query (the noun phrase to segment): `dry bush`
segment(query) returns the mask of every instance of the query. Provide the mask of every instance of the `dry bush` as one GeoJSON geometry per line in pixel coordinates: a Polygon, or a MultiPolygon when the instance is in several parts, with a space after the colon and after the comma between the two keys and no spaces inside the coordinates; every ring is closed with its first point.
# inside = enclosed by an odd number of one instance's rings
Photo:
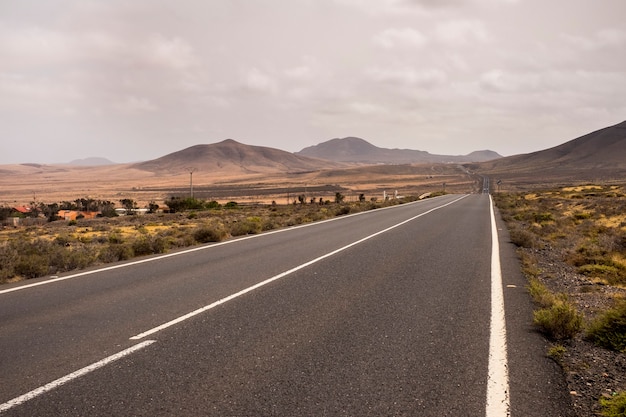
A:
{"type": "Polygon", "coordinates": [[[549,307],[543,308],[535,311],[533,315],[533,323],[539,330],[551,339],[557,341],[569,340],[581,331],[583,324],[583,315],[577,311],[576,307],[563,296],[557,296],[549,307]]]}

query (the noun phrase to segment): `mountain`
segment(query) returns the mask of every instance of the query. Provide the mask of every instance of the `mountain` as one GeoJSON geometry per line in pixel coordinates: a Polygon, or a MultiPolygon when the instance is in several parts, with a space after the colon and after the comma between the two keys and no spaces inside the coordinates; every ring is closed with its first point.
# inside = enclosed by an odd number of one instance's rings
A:
{"type": "Polygon", "coordinates": [[[372,164],[400,164],[423,163],[456,163],[479,162],[500,158],[500,155],[492,151],[479,151],[463,156],[434,155],[424,151],[404,149],[393,149],[379,148],[360,138],[352,137],[337,138],[300,150],[296,155],[311,157],[333,161],[372,164]]]}
{"type": "Polygon", "coordinates": [[[153,160],[133,164],[132,168],[155,172],[181,172],[191,170],[201,170],[205,172],[253,173],[275,172],[279,171],[286,172],[302,172],[318,170],[326,168],[338,168],[344,165],[335,162],[325,161],[298,155],[272,148],[242,144],[230,138],[219,143],[211,144],[196,145],[164,156],[153,160]]]}
{"type": "Polygon", "coordinates": [[[527,154],[516,155],[480,164],[475,167],[481,172],[491,174],[526,174],[540,177],[544,176],[559,177],[572,177],[592,179],[611,178],[622,176],[626,173],[626,121],[621,123],[595,131],[552,148],[527,154]]]}
{"type": "Polygon", "coordinates": [[[90,158],[78,159],[69,162],[69,165],[82,166],[95,166],[114,165],[115,163],[105,158],[97,157],[88,157],[90,158]]]}

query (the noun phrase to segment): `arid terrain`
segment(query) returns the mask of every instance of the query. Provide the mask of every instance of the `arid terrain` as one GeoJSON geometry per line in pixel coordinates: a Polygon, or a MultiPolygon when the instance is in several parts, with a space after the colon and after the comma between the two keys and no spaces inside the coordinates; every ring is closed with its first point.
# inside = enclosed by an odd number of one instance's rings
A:
{"type": "MultiPolygon", "coordinates": [[[[481,193],[486,183],[510,229],[511,241],[518,245],[523,272],[527,275],[543,321],[534,317],[553,344],[547,354],[562,366],[571,391],[573,407],[580,416],[625,414],[602,414],[601,402],[626,405],[626,362],[623,348],[603,348],[589,336],[595,320],[613,314],[606,322],[616,326],[608,339],[626,341],[624,325],[626,308],[615,312],[626,297],[626,121],[543,151],[475,163],[381,164],[370,165],[314,159],[273,149],[243,145],[233,141],[194,147],[145,163],[93,166],[25,164],[0,166],[0,206],[9,207],[89,198],[117,203],[124,199],[132,199],[142,208],[153,202],[161,206],[169,197],[188,197],[225,204],[234,200],[247,211],[221,211],[130,216],[125,223],[106,223],[115,219],[81,220],[77,223],[53,222],[42,229],[15,230],[21,238],[13,239],[5,229],[2,240],[27,245],[31,240],[54,255],[62,246],[72,255],[63,267],[80,268],[83,262],[109,262],[242,234],[246,234],[378,207],[386,196],[409,196],[413,199],[435,193],[481,193]],[[101,246],[96,260],[93,250],[79,251],[89,243],[101,246]],[[345,197],[345,203],[309,204],[321,201],[333,202],[338,193],[345,197]],[[160,216],[158,226],[150,216],[160,216]],[[562,320],[563,310],[568,316],[562,320]]],[[[37,251],[22,265],[17,258],[21,248],[3,254],[35,276],[47,273],[51,265],[36,262],[37,251]]]]}
{"type": "Polygon", "coordinates": [[[94,167],[84,167],[56,165],[23,164],[0,167],[0,205],[27,205],[34,201],[48,203],[74,200],[85,197],[111,201],[116,203],[125,198],[134,199],[141,208],[152,201],[160,204],[170,196],[189,196],[193,190],[194,197],[225,202],[233,200],[242,203],[260,202],[285,204],[294,200],[297,195],[305,194],[307,199],[316,198],[332,199],[336,191],[341,191],[348,199],[355,199],[363,192],[367,199],[375,198],[382,199],[384,192],[392,196],[397,189],[399,195],[416,195],[443,190],[444,186],[448,192],[474,192],[478,189],[476,177],[467,173],[461,166],[454,164],[356,166],[348,168],[328,169],[299,172],[282,172],[278,170],[267,169],[263,172],[243,172],[239,169],[227,170],[206,170],[201,167],[194,170],[192,174],[184,169],[148,171],[139,169],[130,164],[94,167]]]}

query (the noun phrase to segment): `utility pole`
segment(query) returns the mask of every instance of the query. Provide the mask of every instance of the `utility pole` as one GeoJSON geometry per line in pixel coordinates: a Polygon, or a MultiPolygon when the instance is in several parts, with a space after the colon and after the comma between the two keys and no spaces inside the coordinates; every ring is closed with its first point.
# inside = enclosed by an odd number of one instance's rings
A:
{"type": "Polygon", "coordinates": [[[188,169],[190,176],[190,196],[193,200],[193,182],[192,178],[193,174],[196,170],[196,168],[188,168],[188,169]]]}

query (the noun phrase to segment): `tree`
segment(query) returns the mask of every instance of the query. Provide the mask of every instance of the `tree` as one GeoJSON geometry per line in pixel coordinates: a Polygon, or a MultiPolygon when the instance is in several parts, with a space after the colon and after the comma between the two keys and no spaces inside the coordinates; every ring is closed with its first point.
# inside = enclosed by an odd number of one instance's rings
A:
{"type": "Polygon", "coordinates": [[[151,201],[148,205],[149,214],[150,213],[156,213],[160,206],[153,201],[151,201]]]}
{"type": "Polygon", "coordinates": [[[127,198],[119,200],[122,207],[126,209],[127,210],[127,214],[134,214],[135,210],[136,210],[137,206],[134,200],[132,199],[127,198]]]}
{"type": "Polygon", "coordinates": [[[339,192],[336,192],[335,197],[335,203],[339,203],[338,204],[343,202],[345,198],[346,197],[339,192]]]}
{"type": "Polygon", "coordinates": [[[99,210],[102,216],[105,217],[117,217],[118,215],[116,211],[115,210],[115,205],[113,202],[109,201],[100,201],[99,204],[99,210]]]}

